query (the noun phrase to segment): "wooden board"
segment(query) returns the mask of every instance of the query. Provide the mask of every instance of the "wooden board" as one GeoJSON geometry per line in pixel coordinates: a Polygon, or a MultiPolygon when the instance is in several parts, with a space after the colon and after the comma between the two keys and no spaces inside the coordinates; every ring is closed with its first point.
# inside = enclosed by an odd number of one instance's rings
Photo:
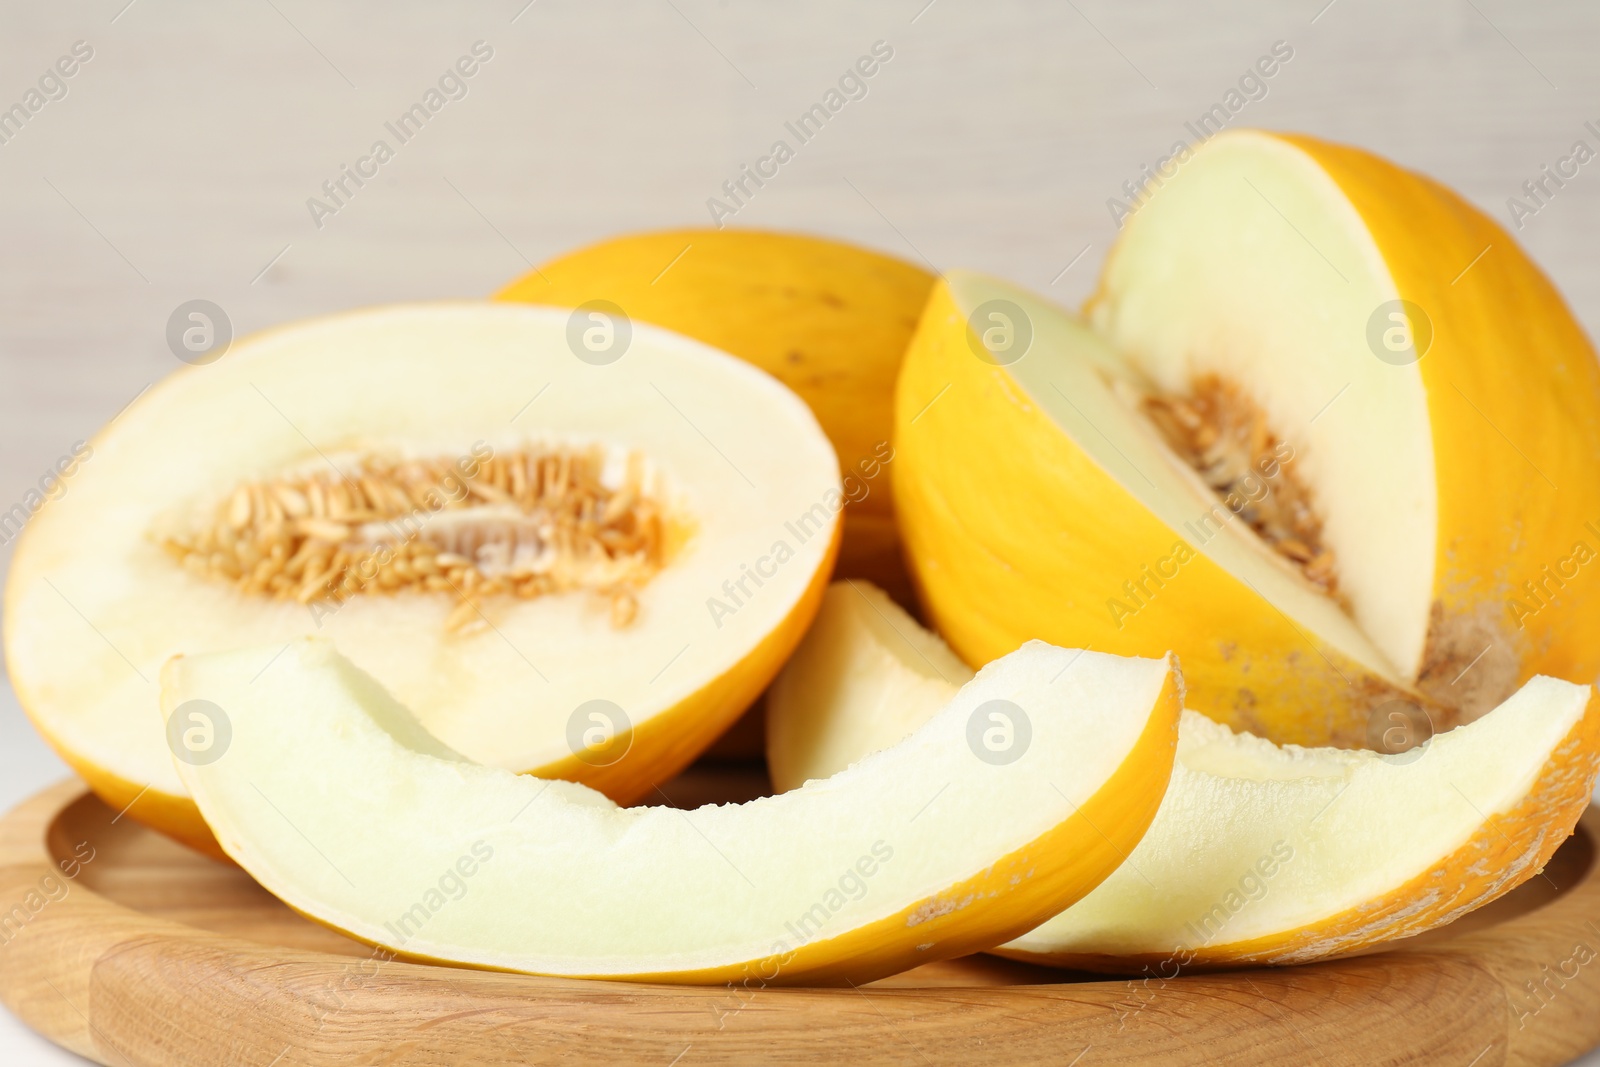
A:
{"type": "MultiPolygon", "coordinates": [[[[1542,876],[1451,927],[1376,955],[1301,967],[1132,981],[1056,972],[980,956],[929,966],[858,989],[697,988],[536,978],[384,961],[367,948],[294,915],[238,869],[191,853],[113,812],[70,780],[29,799],[0,824],[0,996],[13,1012],[53,1041],[111,1067],[404,1065],[594,1063],[689,1067],[706,1063],[997,1064],[1325,1064],[1558,1065],[1600,1043],[1600,965],[1573,960],[1579,944],[1600,951],[1600,876],[1594,863],[1600,813],[1591,810],[1542,876]],[[1528,981],[1546,983],[1541,1000],[1526,991],[1528,981]]],[[[759,772],[699,770],[667,787],[680,806],[762,792],[759,772]]]]}

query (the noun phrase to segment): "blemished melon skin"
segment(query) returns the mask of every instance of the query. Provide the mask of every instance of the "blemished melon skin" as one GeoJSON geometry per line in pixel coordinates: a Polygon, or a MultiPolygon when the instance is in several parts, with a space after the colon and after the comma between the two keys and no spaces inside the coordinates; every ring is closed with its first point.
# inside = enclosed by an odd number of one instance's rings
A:
{"type": "Polygon", "coordinates": [[[1031,638],[1140,656],[1172,649],[1182,657],[1190,708],[1282,744],[1366,746],[1373,707],[1391,699],[1417,700],[1441,730],[1493,707],[1536,673],[1586,683],[1600,673],[1600,569],[1583,563],[1600,557],[1600,371],[1593,348],[1556,290],[1503,229],[1441,185],[1365,152],[1304,137],[1252,133],[1294,146],[1330,177],[1359,216],[1403,298],[1426,307],[1435,332],[1420,365],[1435,460],[1438,513],[1431,619],[1422,671],[1416,678],[1390,678],[1351,662],[1153,516],[1043,414],[1005,368],[974,359],[971,332],[947,285],[936,286],[902,367],[896,410],[895,494],[913,577],[927,615],[968,664],[982,664],[1031,638]],[[1105,606],[1111,577],[1136,579],[1181,542],[1192,552],[1179,580],[1162,584],[1131,626],[1119,628],[1105,606]]]}
{"type": "Polygon", "coordinates": [[[753,363],[792,388],[812,409],[838,452],[848,499],[838,567],[840,577],[867,577],[905,604],[912,599],[900,550],[888,477],[892,469],[893,396],[901,360],[935,278],[928,271],[896,258],[840,242],[799,234],[737,229],[692,228],[631,234],[607,239],[552,259],[500,290],[495,299],[574,307],[596,300],[611,300],[630,317],[675,330],[753,363]]]}

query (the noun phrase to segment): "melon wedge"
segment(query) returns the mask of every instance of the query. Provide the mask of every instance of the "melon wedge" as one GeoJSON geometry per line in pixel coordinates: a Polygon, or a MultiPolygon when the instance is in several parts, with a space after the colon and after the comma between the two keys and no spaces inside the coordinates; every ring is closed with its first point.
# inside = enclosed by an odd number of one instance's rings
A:
{"type": "Polygon", "coordinates": [[[946,704],[974,674],[938,636],[924,629],[878,587],[864,580],[843,580],[829,585],[813,624],[767,693],[766,759],[772,784],[781,792],[797,788],[811,778],[828,778],[867,754],[890,747],[917,730],[934,710],[946,704]]]}
{"type": "Polygon", "coordinates": [[[1077,905],[995,951],[1014,958],[1081,969],[1136,973],[1146,968],[1300,963],[1364,951],[1450,923],[1538,874],[1588,806],[1600,765],[1600,707],[1591,688],[1537,675],[1491,712],[1404,754],[1277,745],[1185,711],[1180,729],[1179,762],[1157,820],[1121,869],[1077,905]]]}
{"type": "Polygon", "coordinates": [[[163,676],[163,706],[176,717],[198,700],[226,711],[233,743],[219,760],[178,766],[223,848],[267,889],[316,921],[411,957],[540,974],[694,982],[863,982],[924,962],[988,948],[1031,927],[1087,892],[1113,869],[1147,827],[1170,772],[1182,687],[1171,661],[1084,655],[1034,643],[986,669],[909,739],[831,778],[779,796],[688,811],[649,807],[624,809],[582,785],[529,778],[468,762],[434,740],[381,686],[320,640],[294,642],[273,669],[254,681],[259,651],[174,659],[163,676]],[[969,721],[999,700],[1025,710],[1032,737],[1003,763],[978,757],[969,745],[969,721]]]}
{"type": "Polygon", "coordinates": [[[888,475],[892,467],[893,392],[900,362],[934,279],[926,270],[899,259],[845,243],[799,234],[740,229],[690,228],[616,236],[554,258],[504,288],[496,298],[576,308],[606,300],[634,319],[661,325],[743,358],[779,378],[811,406],[839,454],[848,501],[838,570],[841,575],[867,577],[910,603],[911,592],[900,554],[888,475]]]}
{"type": "Polygon", "coordinates": [[[1137,208],[1113,249],[1084,321],[1008,284],[956,273],[935,289],[904,366],[897,403],[896,492],[909,556],[931,619],[965,661],[980,664],[1030,638],[1133,655],[1175,650],[1182,658],[1191,708],[1283,743],[1361,745],[1374,709],[1396,698],[1423,706],[1441,729],[1491,709],[1536,673],[1592,681],[1600,664],[1600,475],[1600,370],[1593,350],[1554,288],[1499,227],[1439,185],[1364,153],[1303,138],[1240,130],[1210,138],[1137,208]]]}
{"type": "MultiPolygon", "coordinates": [[[[1159,813],[1124,865],[1073,907],[994,951],[1009,957],[1079,969],[1171,976],[1188,967],[1296,963],[1364,950],[1450,922],[1534,876],[1569,834],[1588,803],[1600,765],[1600,705],[1590,688],[1540,676],[1480,719],[1398,754],[1274,745],[1186,710],[1181,718],[1177,761],[1159,813]]],[[[939,640],[881,596],[858,584],[831,586],[817,621],[775,685],[768,706],[770,737],[803,741],[773,780],[780,789],[829,775],[912,732],[946,700],[961,676],[945,676],[927,645],[939,640]],[[892,691],[898,702],[888,715],[877,697],[892,691]]]]}
{"type": "Polygon", "coordinates": [[[688,763],[757,697],[802,634],[821,596],[836,550],[843,496],[835,453],[806,405],[767,373],[695,341],[640,323],[615,361],[580,359],[566,311],[486,302],[391,307],[339,315],[244,338],[214,364],[183,370],[154,387],[93,438],[94,459],[26,529],[12,566],[5,600],[6,659],[20,700],[41,732],[115,809],[204,846],[208,835],[172,764],[185,731],[169,734],[159,708],[159,669],[174,654],[261,645],[263,679],[278,668],[273,656],[300,635],[326,635],[406,702],[444,743],[487,764],[584,781],[624,801],[640,797],[688,763]]]}

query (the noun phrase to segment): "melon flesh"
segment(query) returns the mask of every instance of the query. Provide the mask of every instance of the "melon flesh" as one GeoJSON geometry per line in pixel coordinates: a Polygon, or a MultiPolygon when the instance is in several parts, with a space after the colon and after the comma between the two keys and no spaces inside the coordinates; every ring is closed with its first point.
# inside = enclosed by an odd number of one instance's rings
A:
{"type": "MultiPolygon", "coordinates": [[[[6,599],[6,656],[20,700],[47,739],[116,806],[181,835],[186,809],[159,707],[159,671],[172,655],[241,647],[260,648],[254,671],[268,678],[287,643],[309,633],[328,637],[406,702],[444,743],[486,764],[591,779],[617,796],[635,797],[688,763],[760,693],[810,618],[835,552],[843,502],[836,456],[813,415],[795,395],[761,370],[690,339],[638,322],[622,357],[603,365],[577,357],[568,311],[506,304],[460,303],[379,308],[298,324],[244,339],[215,364],[185,369],[156,386],[94,438],[94,453],[65,494],[29,524],[13,564],[6,599]],[[164,536],[210,521],[241,484],[290,477],[355,477],[368,457],[449,461],[543,450],[594,452],[614,489],[633,462],[665,517],[669,544],[661,568],[635,590],[636,612],[620,621],[603,591],[580,588],[531,598],[486,596],[465,613],[472,625],[452,626],[463,600],[455,591],[360,592],[341,601],[271,598],[187,569],[161,546],[164,536]],[[597,768],[576,760],[568,724],[579,707],[594,699],[620,707],[632,729],[623,762],[597,768]]],[[[474,496],[471,507],[429,516],[426,532],[472,554],[474,541],[450,523],[503,531],[520,521],[516,507],[474,496]]]]}
{"type": "Polygon", "coordinates": [[[974,674],[939,638],[918,625],[882,590],[866,580],[847,580],[830,584],[813,625],[766,695],[768,773],[780,792],[798,787],[809,778],[826,778],[864,755],[890,746],[917,730],[932,710],[945,704],[974,674]]]}
{"type": "MultiPolygon", "coordinates": [[[[1009,300],[1028,311],[1035,334],[1033,350],[1008,369],[1036,405],[1149,513],[1271,603],[1301,627],[1326,641],[1331,647],[1398,689],[1407,686],[1395,663],[1336,601],[1322,593],[1241,521],[1217,522],[1209,516],[1227,511],[1198,476],[1159,438],[1136,401],[1151,385],[1119,352],[1084,322],[1007,283],[971,272],[953,272],[947,280],[958,306],[977,307],[991,300],[1009,300]]],[[[1290,364],[1276,370],[1285,375],[1290,364]]],[[[1387,440],[1376,430],[1372,437],[1387,440]]]]}
{"type": "Polygon", "coordinates": [[[922,962],[990,947],[1036,924],[1098,884],[1145,829],[1171,770],[1180,688],[1171,663],[1073,652],[1033,643],[987,668],[906,740],[837,775],[782,795],[688,812],[667,808],[621,808],[585,786],[516,775],[469,762],[430,738],[399,703],[323,641],[293,642],[274,669],[252,682],[259,651],[176,658],[164,674],[164,704],[170,714],[199,699],[226,710],[233,742],[219,761],[179,769],[225,851],[289,906],[337,929],[414,957],[543,974],[684,981],[864,981],[922,962]],[[1032,737],[1017,759],[1001,764],[977,758],[967,739],[972,715],[995,699],[1026,709],[1032,737]]]}
{"type": "Polygon", "coordinates": [[[1190,964],[1298,963],[1365,950],[1443,925],[1497,898],[1536,874],[1572,831],[1593,790],[1600,757],[1600,714],[1589,688],[1538,675],[1483,718],[1436,736],[1415,752],[1389,755],[1359,750],[1278,746],[1186,711],[1181,724],[1179,760],[1166,801],[1150,831],[1100,891],[998,951],[1009,956],[1090,969],[1136,971],[1161,959],[1190,964]]]}
{"type": "Polygon", "coordinates": [[[611,301],[636,320],[655,323],[752,362],[788,385],[812,408],[839,455],[848,498],[838,570],[842,576],[867,576],[910,604],[911,590],[900,553],[887,472],[892,469],[893,396],[897,369],[934,277],[920,267],[864,248],[803,234],[707,227],[626,234],[564,253],[509,284],[495,299],[575,307],[600,299],[611,301]]]}
{"type": "Polygon", "coordinates": [[[1494,222],[1436,183],[1364,152],[1295,135],[1233,129],[1208,140],[1152,185],[1122,229],[1082,320],[1015,286],[961,272],[937,282],[902,366],[897,398],[895,495],[905,543],[927,616],[965,661],[979,665],[1031,638],[1131,655],[1175,652],[1183,658],[1190,706],[1218,721],[1285,743],[1363,747],[1391,700],[1415,704],[1442,730],[1491,710],[1535,674],[1589,682],[1600,669],[1593,599],[1594,516],[1600,513],[1600,373],[1593,349],[1552,285],[1494,222]]]}
{"type": "MultiPolygon", "coordinates": [[[[1253,963],[1293,963],[1356,952],[1450,922],[1534,876],[1568,835],[1587,805],[1600,764],[1600,708],[1591,688],[1540,676],[1481,718],[1398,754],[1274,744],[1186,710],[1181,718],[1178,757],[1166,796],[1150,829],[1115,873],[1073,907],[995,951],[1005,956],[1084,969],[1130,972],[1253,963]]],[[[771,735],[807,740],[773,780],[780,789],[832,773],[913,731],[954,689],[934,668],[934,656],[904,655],[903,649],[939,640],[898,609],[837,584],[831,588],[817,622],[772,690],[788,698],[768,703],[771,735]],[[890,690],[901,697],[892,716],[874,703],[875,695],[890,690]]]]}
{"type": "MultiPolygon", "coordinates": [[[[1136,216],[1109,259],[1089,316],[1096,330],[1159,390],[1180,394],[1209,374],[1239,383],[1297,448],[1294,466],[1319,506],[1323,540],[1333,553],[1352,620],[1406,680],[1421,672],[1433,598],[1438,517],[1433,441],[1420,361],[1397,365],[1375,357],[1365,327],[1375,308],[1402,295],[1364,221],[1334,179],[1303,149],[1269,135],[1237,133],[1207,146],[1204,164],[1162,190],[1136,216]]],[[[1302,616],[1277,594],[1270,597],[1293,616],[1302,616]]]]}

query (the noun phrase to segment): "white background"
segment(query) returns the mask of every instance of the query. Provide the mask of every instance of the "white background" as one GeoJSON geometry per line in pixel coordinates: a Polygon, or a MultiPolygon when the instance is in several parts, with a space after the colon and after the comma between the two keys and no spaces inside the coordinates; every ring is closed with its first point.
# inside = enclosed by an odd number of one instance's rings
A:
{"type": "MultiPolygon", "coordinates": [[[[1532,5],[1503,0],[1116,3],[955,0],[793,4],[666,0],[584,5],[558,2],[322,4],[304,0],[106,0],[0,4],[0,106],[8,106],[79,39],[95,56],[0,154],[0,511],[19,499],[54,460],[176,364],[164,341],[165,320],[178,303],[201,296],[224,306],[238,332],[349,305],[485,293],[561,249],[624,230],[707,223],[706,198],[769,148],[878,39],[895,49],[863,99],[851,103],[736,215],[735,224],[819,231],[934,264],[991,270],[1074,303],[1086,293],[1114,231],[1105,200],[1161,154],[1278,39],[1295,54],[1235,120],[1357,143],[1446,181],[1504,223],[1507,199],[1581,137],[1600,149],[1583,122],[1600,119],[1600,7],[1573,0],[1532,5]],[[479,39],[495,49],[462,100],[451,102],[340,212],[317,229],[305,204],[479,39]]],[[[1517,234],[1562,288],[1591,333],[1600,325],[1600,162],[1584,169],[1517,234]]],[[[0,807],[65,773],[29,730],[9,692],[0,695],[0,807]]],[[[0,1012],[0,1061],[12,1066],[80,1062],[52,1050],[0,1012]]]]}

